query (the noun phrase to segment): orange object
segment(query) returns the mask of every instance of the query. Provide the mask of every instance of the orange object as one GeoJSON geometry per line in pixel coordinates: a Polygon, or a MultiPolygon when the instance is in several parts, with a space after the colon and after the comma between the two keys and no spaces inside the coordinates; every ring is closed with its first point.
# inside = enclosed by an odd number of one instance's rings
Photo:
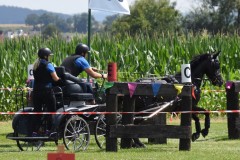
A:
{"type": "Polygon", "coordinates": [[[69,153],[64,153],[64,146],[60,146],[62,145],[58,146],[58,153],[48,153],[48,160],[75,160],[75,154],[69,153]]]}
{"type": "Polygon", "coordinates": [[[108,81],[111,82],[117,81],[117,63],[113,62],[109,63],[108,64],[108,81]]]}
{"type": "Polygon", "coordinates": [[[48,160],[75,160],[75,155],[74,154],[66,153],[48,153],[48,160]]]}

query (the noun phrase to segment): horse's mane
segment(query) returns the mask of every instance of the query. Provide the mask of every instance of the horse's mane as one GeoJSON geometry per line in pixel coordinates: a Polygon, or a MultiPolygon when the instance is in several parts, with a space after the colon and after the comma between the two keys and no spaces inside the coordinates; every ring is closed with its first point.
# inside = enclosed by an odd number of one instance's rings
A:
{"type": "MultiPolygon", "coordinates": [[[[198,63],[200,63],[204,60],[205,60],[211,55],[208,53],[203,53],[205,54],[200,54],[193,57],[194,58],[190,61],[191,69],[195,68],[194,69],[200,64],[198,63]]],[[[179,77],[177,78],[181,77],[181,72],[177,72],[175,75],[175,77],[179,77]]]]}
{"type": "Polygon", "coordinates": [[[190,62],[191,68],[194,68],[198,66],[200,62],[201,63],[204,59],[205,60],[211,55],[208,53],[204,53],[206,54],[201,54],[194,57],[190,62]]]}

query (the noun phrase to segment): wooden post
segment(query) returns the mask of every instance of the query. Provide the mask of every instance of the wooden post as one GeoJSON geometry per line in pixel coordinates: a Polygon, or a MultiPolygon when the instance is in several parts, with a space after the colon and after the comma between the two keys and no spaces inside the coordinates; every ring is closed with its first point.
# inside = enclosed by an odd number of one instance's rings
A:
{"type": "MultiPolygon", "coordinates": [[[[157,115],[153,118],[153,124],[160,125],[165,125],[167,124],[166,119],[166,113],[162,113],[157,115]]],[[[156,144],[167,144],[167,138],[165,137],[162,137],[158,138],[149,138],[148,141],[149,143],[156,144]]]]}
{"type": "MultiPolygon", "coordinates": [[[[181,106],[183,107],[183,111],[192,111],[192,99],[191,95],[183,95],[182,97],[181,106]]],[[[182,127],[187,126],[191,126],[191,122],[192,114],[190,113],[183,113],[185,114],[181,114],[181,124],[180,124],[182,127]]],[[[179,148],[179,150],[190,150],[191,148],[191,138],[187,138],[185,139],[180,139],[179,148]]],[[[183,89],[187,90],[190,94],[191,93],[192,87],[192,85],[185,85],[183,89]]]]}
{"type": "MultiPolygon", "coordinates": [[[[110,125],[115,125],[117,123],[116,114],[107,114],[106,117],[106,151],[117,152],[118,147],[117,146],[117,138],[111,138],[110,135],[110,125]]],[[[109,90],[107,90],[106,97],[106,111],[109,112],[117,112],[118,110],[118,102],[117,95],[115,94],[111,94],[110,95],[109,90]]]]}
{"type": "MultiPolygon", "coordinates": [[[[240,138],[240,127],[239,123],[240,123],[239,113],[227,113],[228,127],[228,135],[229,139],[236,139],[240,138]]],[[[227,110],[239,110],[239,94],[236,88],[236,83],[234,82],[229,82],[232,83],[232,84],[230,88],[226,88],[227,106],[227,110]]]]}
{"type": "MultiPolygon", "coordinates": [[[[135,110],[135,99],[134,97],[130,98],[128,94],[127,96],[124,96],[123,105],[123,112],[134,112],[135,110]]],[[[133,124],[134,122],[134,114],[123,114],[122,119],[122,125],[124,125],[133,124]]],[[[131,148],[132,146],[132,138],[122,138],[121,141],[121,148],[131,148]]]]}

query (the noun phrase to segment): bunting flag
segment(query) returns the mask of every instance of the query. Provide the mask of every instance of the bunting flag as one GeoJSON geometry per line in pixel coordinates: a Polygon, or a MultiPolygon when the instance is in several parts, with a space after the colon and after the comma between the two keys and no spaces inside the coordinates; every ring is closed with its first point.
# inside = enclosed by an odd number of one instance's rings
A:
{"type": "Polygon", "coordinates": [[[128,86],[130,97],[132,97],[136,89],[137,85],[137,83],[128,83],[128,86]]]}
{"type": "Polygon", "coordinates": [[[157,94],[161,86],[161,84],[159,83],[152,83],[152,88],[154,97],[158,95],[157,94]]]}
{"type": "Polygon", "coordinates": [[[233,82],[228,81],[227,83],[226,81],[226,89],[231,89],[233,82]]]}
{"type": "Polygon", "coordinates": [[[182,92],[183,86],[184,85],[178,84],[174,84],[175,89],[177,90],[177,94],[180,94],[182,92]]]}
{"type": "Polygon", "coordinates": [[[105,82],[104,84],[104,88],[107,89],[113,87],[114,83],[115,82],[105,82]]]}
{"type": "Polygon", "coordinates": [[[106,11],[118,13],[126,14],[130,15],[130,11],[128,1],[126,0],[89,0],[88,8],[94,10],[106,11]]]}

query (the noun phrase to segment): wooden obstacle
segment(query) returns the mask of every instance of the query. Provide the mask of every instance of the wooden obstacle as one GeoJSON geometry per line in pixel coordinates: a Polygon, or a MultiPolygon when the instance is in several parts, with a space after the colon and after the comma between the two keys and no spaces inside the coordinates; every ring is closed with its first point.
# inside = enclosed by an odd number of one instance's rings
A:
{"type": "MultiPolygon", "coordinates": [[[[228,81],[226,84],[226,88],[227,106],[227,110],[239,110],[239,99],[240,85],[240,81],[228,81]]],[[[240,114],[238,113],[227,113],[228,129],[228,135],[229,139],[239,139],[240,137],[240,114]]]]}
{"type": "MultiPolygon", "coordinates": [[[[154,96],[152,87],[152,83],[137,83],[136,88],[133,95],[131,95],[129,90],[128,83],[115,83],[111,88],[107,89],[106,110],[108,112],[116,112],[120,111],[127,112],[131,112],[128,114],[122,114],[122,124],[117,124],[117,114],[106,114],[106,151],[117,152],[117,138],[121,138],[121,148],[131,148],[131,138],[158,138],[160,137],[180,139],[179,146],[179,150],[191,150],[191,136],[192,132],[191,123],[191,113],[185,113],[181,115],[181,121],[180,125],[151,124],[137,125],[133,125],[133,120],[134,114],[133,114],[135,107],[135,98],[138,96],[154,96]],[[121,107],[118,99],[123,99],[123,104],[121,107]]],[[[181,106],[184,108],[183,111],[191,111],[192,107],[192,98],[191,94],[192,90],[192,85],[186,85],[182,87],[181,96],[182,97],[181,106]]],[[[161,87],[158,92],[155,96],[164,97],[172,97],[177,96],[178,92],[174,85],[170,84],[161,84],[161,87]]]]}

